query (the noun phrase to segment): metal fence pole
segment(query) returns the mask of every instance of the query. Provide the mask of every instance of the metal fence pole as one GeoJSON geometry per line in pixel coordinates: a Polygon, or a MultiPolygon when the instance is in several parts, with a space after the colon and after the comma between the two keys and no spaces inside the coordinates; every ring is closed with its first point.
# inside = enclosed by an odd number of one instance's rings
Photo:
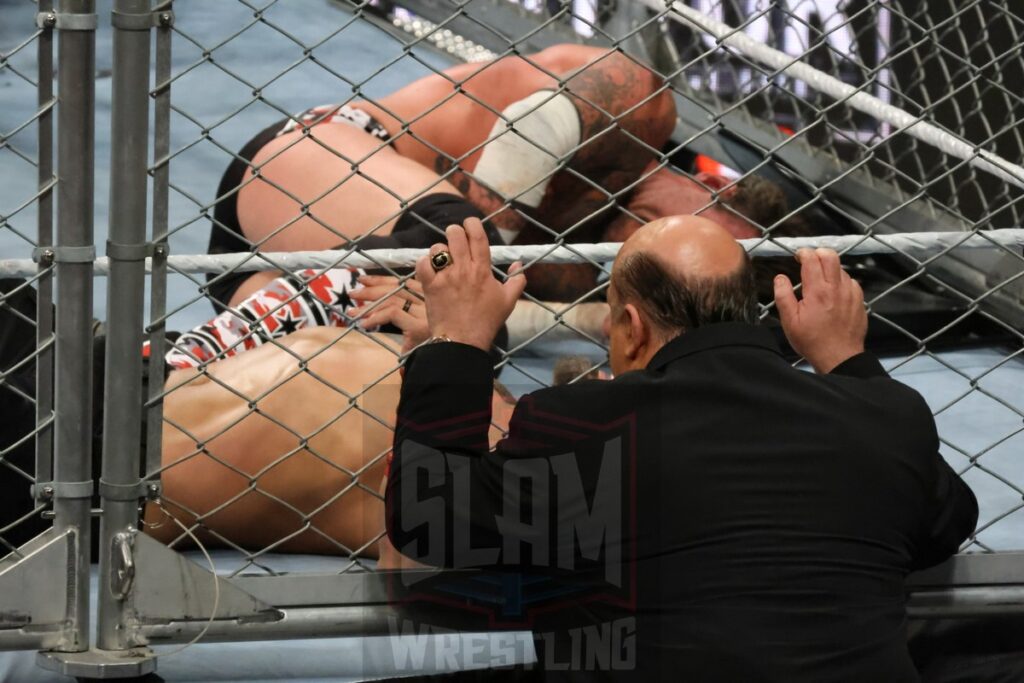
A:
{"type": "MultiPolygon", "coordinates": [[[[36,419],[37,423],[35,477],[36,482],[50,482],[53,477],[53,414],[53,286],[52,270],[41,271],[37,285],[37,347],[40,351],[36,361],[36,419]]],[[[53,162],[53,32],[48,30],[40,34],[38,40],[38,104],[40,113],[38,121],[38,178],[39,186],[37,246],[42,249],[53,245],[53,214],[54,194],[52,185],[55,181],[53,162]]],[[[52,0],[40,0],[39,13],[52,12],[52,0]]]]}
{"type": "MultiPolygon", "coordinates": [[[[158,26],[156,37],[154,100],[152,241],[154,248],[150,281],[150,319],[154,323],[148,328],[151,358],[146,412],[147,426],[145,471],[147,475],[158,470],[161,462],[162,436],[162,400],[164,380],[163,359],[165,352],[167,277],[169,202],[171,83],[171,62],[173,7],[171,0],[162,0],[156,7],[158,26]]],[[[159,483],[154,476],[149,480],[159,488],[159,483]]]]}
{"type": "Polygon", "coordinates": [[[55,428],[55,472],[54,495],[55,525],[58,531],[73,530],[77,532],[75,581],[69,588],[75,596],[69,601],[68,628],[59,651],[78,652],[89,648],[89,587],[90,561],[92,394],[93,220],[94,106],[95,94],[95,0],[60,0],[56,21],[59,51],[58,165],[56,270],[57,276],[55,428]]]}
{"type": "Polygon", "coordinates": [[[102,476],[99,483],[103,510],[100,529],[100,588],[98,596],[98,649],[121,650],[131,647],[126,630],[121,623],[122,603],[128,592],[132,572],[120,564],[131,551],[132,535],[138,519],[138,499],[141,493],[140,468],[142,404],[142,335],[145,281],[149,82],[151,19],[148,0],[115,0],[113,12],[112,137],[116,141],[111,150],[111,190],[107,254],[110,259],[105,375],[102,476]]]}

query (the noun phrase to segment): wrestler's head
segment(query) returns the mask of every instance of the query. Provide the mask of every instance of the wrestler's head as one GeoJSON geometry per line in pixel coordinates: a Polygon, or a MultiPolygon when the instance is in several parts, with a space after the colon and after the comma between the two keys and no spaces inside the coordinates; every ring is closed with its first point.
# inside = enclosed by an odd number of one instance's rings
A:
{"type": "Polygon", "coordinates": [[[603,373],[589,357],[580,355],[570,355],[557,358],[552,373],[552,386],[559,386],[567,384],[575,381],[593,379],[607,379],[603,373]]]}
{"type": "MultiPolygon", "coordinates": [[[[690,177],[665,168],[658,169],[653,161],[644,172],[645,178],[631,194],[626,205],[628,213],[622,212],[610,222],[604,241],[624,241],[644,224],[662,217],[687,214],[699,215],[717,223],[737,240],[761,235],[760,226],[773,226],[783,219],[789,211],[784,193],[778,185],[761,177],[751,175],[737,182],[720,175],[702,172],[690,177]]],[[[788,233],[789,222],[777,227],[773,234],[788,233]]]]}
{"type": "Polygon", "coordinates": [[[614,264],[608,289],[609,317],[608,323],[610,364],[614,375],[644,367],[663,345],[679,335],[703,325],[720,322],[756,322],[758,312],[753,268],[746,253],[725,228],[706,218],[686,215],[658,219],[639,228],[622,246],[614,264]]]}

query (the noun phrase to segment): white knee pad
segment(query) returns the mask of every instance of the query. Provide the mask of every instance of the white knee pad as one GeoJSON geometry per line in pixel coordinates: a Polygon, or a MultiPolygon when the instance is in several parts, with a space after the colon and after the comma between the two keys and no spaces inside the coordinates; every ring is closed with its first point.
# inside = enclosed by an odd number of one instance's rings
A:
{"type": "Polygon", "coordinates": [[[579,115],[571,99],[565,94],[542,90],[509,105],[501,114],[491,131],[473,175],[478,180],[507,200],[515,200],[535,209],[541,202],[551,176],[561,162],[571,155],[580,143],[581,129],[579,115]]]}

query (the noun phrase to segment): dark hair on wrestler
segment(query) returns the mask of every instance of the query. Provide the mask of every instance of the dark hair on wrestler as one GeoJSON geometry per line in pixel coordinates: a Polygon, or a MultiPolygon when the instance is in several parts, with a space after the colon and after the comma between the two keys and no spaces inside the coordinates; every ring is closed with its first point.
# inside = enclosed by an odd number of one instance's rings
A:
{"type": "Polygon", "coordinates": [[[769,227],[780,223],[789,211],[788,203],[782,188],[775,183],[759,176],[751,175],[740,180],[736,185],[737,189],[734,194],[723,197],[722,203],[734,209],[741,214],[751,223],[756,226],[769,227]]]}
{"type": "MultiPolygon", "coordinates": [[[[630,194],[621,213],[610,221],[604,236],[605,241],[624,241],[643,224],[670,215],[692,214],[713,220],[718,223],[737,239],[759,237],[767,231],[773,237],[799,237],[814,234],[812,227],[800,213],[790,216],[791,208],[781,187],[773,181],[752,174],[734,182],[724,176],[702,172],[691,176],[666,168],[659,168],[653,161],[644,172],[646,177],[630,194]],[[715,192],[715,202],[711,203],[709,189],[715,192]]],[[[759,298],[769,301],[773,295],[772,280],[777,273],[786,274],[794,283],[799,282],[799,266],[793,258],[758,258],[754,263],[754,276],[759,298]]]]}
{"type": "Polygon", "coordinates": [[[600,379],[601,373],[590,358],[581,355],[559,356],[554,366],[552,374],[552,384],[556,386],[564,385],[577,380],[600,379]]]}
{"type": "Polygon", "coordinates": [[[607,241],[624,241],[642,225],[666,216],[691,214],[698,215],[718,223],[737,239],[760,236],[766,229],[776,236],[796,236],[808,229],[805,223],[794,218],[786,218],[791,209],[784,192],[778,184],[759,176],[749,175],[736,182],[722,175],[701,172],[690,176],[652,162],[643,172],[644,178],[629,195],[622,210],[608,225],[605,237],[607,241]],[[714,201],[709,191],[714,192],[714,201]]]}

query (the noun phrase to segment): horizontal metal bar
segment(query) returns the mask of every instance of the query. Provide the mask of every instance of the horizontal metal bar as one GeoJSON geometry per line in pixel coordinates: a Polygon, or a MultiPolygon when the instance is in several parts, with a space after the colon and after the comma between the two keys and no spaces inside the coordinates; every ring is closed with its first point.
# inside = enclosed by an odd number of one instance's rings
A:
{"type": "MultiPolygon", "coordinates": [[[[397,586],[406,585],[413,586],[436,577],[463,577],[473,575],[477,570],[452,570],[418,569],[419,570],[351,572],[343,574],[289,574],[286,581],[277,576],[239,576],[232,579],[234,585],[268,604],[279,606],[312,606],[324,604],[324,595],[330,595],[335,605],[387,603],[397,586]]],[[[999,590],[1004,587],[1012,591],[1024,588],[1024,552],[958,554],[932,568],[911,574],[906,581],[910,594],[930,595],[937,591],[969,594],[968,589],[981,588],[999,590]]]]}
{"type": "Polygon", "coordinates": [[[1024,586],[993,586],[991,587],[973,587],[942,590],[914,592],[909,598],[907,611],[910,618],[926,619],[1005,616],[1024,614],[1024,586]]]}
{"type": "MultiPolygon", "coordinates": [[[[395,608],[382,605],[346,606],[290,608],[281,610],[282,618],[271,622],[248,622],[237,620],[214,620],[203,636],[203,642],[228,642],[329,637],[363,637],[395,635],[397,621],[402,613],[395,608]]],[[[908,606],[908,615],[912,618],[927,619],[1024,614],[1024,587],[1008,587],[976,588],[926,592],[911,595],[908,606]]],[[[208,626],[205,619],[142,625],[137,631],[152,645],[188,642],[208,626]]]]}
{"type": "Polygon", "coordinates": [[[26,632],[18,630],[0,630],[0,651],[27,650],[41,650],[56,647],[61,643],[62,633],[60,629],[64,624],[55,624],[53,632],[26,632]]]}
{"type": "Polygon", "coordinates": [[[998,553],[977,553],[956,555],[939,565],[910,575],[907,580],[907,584],[910,589],[946,589],[960,587],[1010,585],[1024,586],[1024,552],[1000,552],[998,553]]]}
{"type": "MultiPolygon", "coordinates": [[[[975,233],[956,232],[922,232],[885,235],[831,235],[810,237],[738,240],[753,257],[791,256],[798,248],[826,247],[837,250],[845,255],[892,254],[896,253],[923,256],[949,250],[1010,248],[1016,250],[1024,248],[1024,228],[979,231],[975,233]]],[[[375,268],[410,266],[428,251],[424,249],[375,249],[360,252],[328,251],[310,251],[168,256],[166,261],[173,270],[189,274],[284,270],[296,271],[308,268],[359,267],[375,268]]],[[[618,252],[622,243],[601,243],[597,244],[491,246],[492,261],[497,264],[542,260],[547,263],[610,262],[618,252]]],[[[37,266],[34,262],[22,259],[0,260],[0,277],[29,276],[36,274],[37,266]]],[[[108,275],[110,266],[109,258],[98,258],[94,264],[95,275],[108,275]]],[[[151,270],[151,259],[146,259],[146,271],[151,270]]]]}
{"type": "Polygon", "coordinates": [[[281,610],[282,618],[270,622],[231,620],[205,620],[171,621],[161,624],[145,624],[138,627],[137,633],[145,637],[150,645],[154,645],[189,642],[206,628],[201,642],[229,642],[330,637],[350,637],[392,635],[398,614],[394,609],[378,605],[317,608],[296,608],[281,610]]]}
{"type": "MultiPolygon", "coordinates": [[[[409,617],[400,605],[390,603],[402,585],[415,586],[424,578],[438,574],[434,569],[401,573],[416,575],[396,582],[389,572],[371,572],[274,576],[240,576],[230,579],[232,585],[277,608],[280,618],[273,620],[226,619],[214,621],[204,639],[217,642],[290,638],[393,635],[398,616],[409,617]]],[[[1007,615],[1024,613],[1024,584],[999,586],[938,587],[934,590],[916,590],[909,595],[908,616],[925,619],[1007,615]]],[[[939,566],[959,581],[986,581],[994,579],[987,573],[1012,568],[1014,574],[1020,574],[1019,562],[1024,553],[986,555],[960,555],[939,566]]],[[[140,631],[153,644],[189,641],[207,625],[204,618],[141,624],[140,631]]],[[[460,620],[458,612],[444,616],[438,615],[438,621],[458,630],[474,631],[481,628],[480,622],[460,620]]],[[[928,580],[928,572],[913,576],[911,580],[928,580]]]]}
{"type": "MultiPolygon", "coordinates": [[[[405,577],[401,583],[413,584],[440,574],[439,570],[423,569],[398,572],[381,571],[322,574],[305,573],[283,576],[238,576],[231,579],[231,584],[261,601],[278,608],[322,606],[327,603],[340,606],[385,604],[389,602],[388,576],[399,574],[405,577]]],[[[458,572],[449,570],[444,575],[454,575],[458,572]]]]}

